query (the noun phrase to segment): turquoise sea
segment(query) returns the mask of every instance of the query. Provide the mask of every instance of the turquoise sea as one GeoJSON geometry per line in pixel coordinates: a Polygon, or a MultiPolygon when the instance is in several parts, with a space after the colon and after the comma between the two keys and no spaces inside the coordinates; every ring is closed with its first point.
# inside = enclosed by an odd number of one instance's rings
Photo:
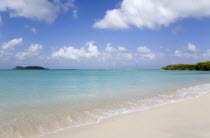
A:
{"type": "Polygon", "coordinates": [[[210,89],[210,72],[198,71],[174,71],[152,70],[0,70],[0,138],[16,138],[35,137],[59,131],[66,128],[77,127],[94,123],[98,123],[103,119],[122,114],[148,109],[154,107],[195,97],[207,93],[210,89]]]}

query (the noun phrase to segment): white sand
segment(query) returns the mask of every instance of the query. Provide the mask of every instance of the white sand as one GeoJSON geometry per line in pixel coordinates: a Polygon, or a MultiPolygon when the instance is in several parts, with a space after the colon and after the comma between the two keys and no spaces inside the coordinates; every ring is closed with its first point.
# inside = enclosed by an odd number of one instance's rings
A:
{"type": "Polygon", "coordinates": [[[105,120],[98,124],[89,125],[85,126],[79,128],[67,129],[58,133],[46,135],[41,138],[210,138],[210,94],[207,94],[200,97],[171,104],[165,105],[147,110],[123,115],[109,119],[105,120]]]}

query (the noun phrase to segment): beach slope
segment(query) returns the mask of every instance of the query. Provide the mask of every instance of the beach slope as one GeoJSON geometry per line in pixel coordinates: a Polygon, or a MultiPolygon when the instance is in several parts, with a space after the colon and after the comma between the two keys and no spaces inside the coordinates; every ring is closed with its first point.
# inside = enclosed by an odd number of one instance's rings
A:
{"type": "Polygon", "coordinates": [[[210,138],[210,93],[202,96],[198,97],[192,99],[157,107],[147,110],[137,112],[119,116],[109,119],[104,120],[98,124],[88,125],[77,128],[66,129],[58,133],[50,134],[44,136],[41,138],[210,138]]]}

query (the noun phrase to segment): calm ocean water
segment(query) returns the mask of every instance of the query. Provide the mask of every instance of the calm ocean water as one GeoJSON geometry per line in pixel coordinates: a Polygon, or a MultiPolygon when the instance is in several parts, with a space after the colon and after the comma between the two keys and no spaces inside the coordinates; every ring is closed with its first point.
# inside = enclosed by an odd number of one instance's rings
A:
{"type": "Polygon", "coordinates": [[[94,123],[98,123],[102,119],[130,112],[142,110],[157,106],[190,98],[204,94],[210,91],[210,72],[194,71],[173,71],[151,70],[39,70],[27,70],[18,71],[12,70],[0,70],[0,137],[5,138],[25,137],[38,136],[61,130],[68,127],[80,127],[78,126],[94,123]]]}

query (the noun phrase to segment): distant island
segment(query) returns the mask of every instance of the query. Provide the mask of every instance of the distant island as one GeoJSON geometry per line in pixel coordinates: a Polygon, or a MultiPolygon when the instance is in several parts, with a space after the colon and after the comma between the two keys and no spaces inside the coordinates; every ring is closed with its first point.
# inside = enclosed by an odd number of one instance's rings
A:
{"type": "Polygon", "coordinates": [[[195,64],[184,64],[170,65],[166,66],[160,69],[165,70],[190,70],[205,71],[210,71],[210,61],[205,61],[207,62],[199,62],[195,64]]]}
{"type": "Polygon", "coordinates": [[[24,67],[20,66],[15,66],[17,67],[13,68],[13,70],[46,70],[46,68],[38,66],[28,66],[24,67]]]}

